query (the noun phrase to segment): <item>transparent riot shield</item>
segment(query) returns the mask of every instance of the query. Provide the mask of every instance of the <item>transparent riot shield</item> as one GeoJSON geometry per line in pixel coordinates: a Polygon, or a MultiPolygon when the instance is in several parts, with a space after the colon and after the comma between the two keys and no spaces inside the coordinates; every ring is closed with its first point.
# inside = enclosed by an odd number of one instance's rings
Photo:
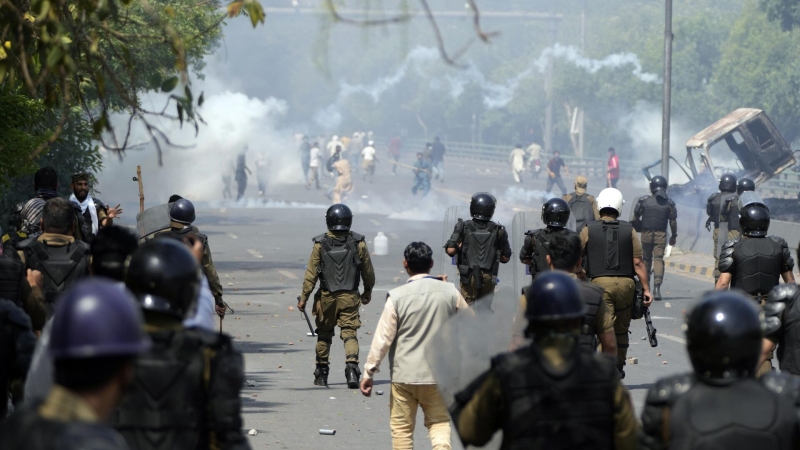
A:
{"type": "Polygon", "coordinates": [[[446,254],[445,244],[449,239],[454,231],[455,226],[459,218],[463,220],[467,220],[471,217],[467,214],[467,208],[455,206],[450,206],[446,211],[443,227],[443,231],[442,246],[439,259],[436,263],[436,268],[435,273],[438,275],[447,275],[449,282],[453,283],[459,288],[460,278],[456,262],[456,257],[452,257],[446,254]]]}
{"type": "Polygon", "coordinates": [[[162,204],[147,209],[137,214],[136,218],[137,222],[137,228],[140,239],[144,239],[159,231],[170,228],[170,223],[169,213],[170,205],[168,204],[162,204]]]}
{"type": "Polygon", "coordinates": [[[768,209],[768,207],[760,196],[760,195],[755,192],[751,191],[747,191],[742,193],[739,197],[738,202],[738,206],[740,211],[749,205],[753,204],[757,204],[764,207],[768,209]]]}
{"type": "Polygon", "coordinates": [[[541,228],[544,226],[536,212],[517,212],[512,220],[511,235],[511,244],[514,254],[512,258],[513,276],[512,280],[515,295],[519,295],[524,287],[531,283],[531,274],[528,265],[522,264],[519,258],[520,252],[525,239],[525,233],[530,230],[541,228]]]}

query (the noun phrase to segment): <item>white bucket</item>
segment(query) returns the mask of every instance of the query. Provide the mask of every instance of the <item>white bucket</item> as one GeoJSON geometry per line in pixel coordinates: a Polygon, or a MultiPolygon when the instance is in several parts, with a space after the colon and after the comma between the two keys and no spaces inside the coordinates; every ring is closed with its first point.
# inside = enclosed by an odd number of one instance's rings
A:
{"type": "Polygon", "coordinates": [[[382,232],[378,232],[378,233],[374,240],[374,254],[378,256],[384,256],[388,255],[388,237],[383,234],[382,232]]]}

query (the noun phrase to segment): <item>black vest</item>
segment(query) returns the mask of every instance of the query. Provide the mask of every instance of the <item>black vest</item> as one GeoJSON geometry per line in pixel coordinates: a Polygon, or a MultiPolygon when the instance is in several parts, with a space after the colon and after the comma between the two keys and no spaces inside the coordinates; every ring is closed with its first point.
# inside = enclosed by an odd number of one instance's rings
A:
{"type": "Polygon", "coordinates": [[[739,214],[738,195],[735,195],[727,200],[729,205],[728,214],[728,231],[736,231],[740,230],[739,218],[739,214]]]}
{"type": "Polygon", "coordinates": [[[575,351],[564,374],[552,374],[544,366],[543,357],[535,344],[513,352],[500,355],[491,360],[493,369],[501,381],[506,407],[506,419],[503,425],[503,443],[501,448],[506,450],[539,449],[571,449],[602,450],[614,448],[614,396],[616,388],[616,370],[613,361],[595,353],[575,351]]]}
{"type": "Polygon", "coordinates": [[[81,422],[66,423],[60,421],[45,419],[39,416],[35,409],[40,405],[31,405],[11,415],[0,428],[0,447],[4,450],[84,450],[88,448],[95,450],[128,450],[123,439],[112,429],[104,425],[81,422]]]}
{"type": "Polygon", "coordinates": [[[596,319],[603,301],[604,289],[588,282],[578,282],[578,284],[583,300],[587,308],[583,321],[579,342],[581,347],[593,352],[597,350],[598,342],[596,324],[596,319]]]}
{"type": "MultiPolygon", "coordinates": [[[[690,450],[701,449],[749,450],[758,449],[782,450],[796,448],[797,415],[794,403],[794,394],[785,383],[788,377],[777,374],[769,374],[760,380],[750,378],[739,380],[728,386],[714,386],[701,382],[694,381],[691,387],[682,386],[683,393],[672,401],[669,415],[670,435],[670,448],[690,450]]],[[[693,379],[687,376],[681,383],[693,379]]]]}
{"type": "Polygon", "coordinates": [[[642,231],[666,231],[668,226],[670,210],[669,200],[665,198],[661,198],[655,195],[651,195],[642,202],[642,231]]]}
{"type": "Polygon", "coordinates": [[[152,349],[137,359],[135,365],[135,379],[116,411],[111,416],[110,423],[125,439],[132,450],[175,450],[209,448],[208,412],[207,408],[210,401],[208,381],[205,377],[207,351],[218,340],[218,335],[200,330],[181,329],[177,330],[161,330],[149,333],[153,341],[152,349]]]}
{"type": "Polygon", "coordinates": [[[20,249],[24,251],[27,267],[42,272],[44,279],[45,311],[47,319],[51,318],[54,313],[58,296],[78,280],[88,274],[89,260],[89,245],[79,240],[63,246],[48,246],[45,241],[39,241],[34,238],[30,238],[19,244],[20,249]]]}
{"type": "Polygon", "coordinates": [[[472,268],[477,266],[482,270],[489,271],[493,270],[497,257],[498,243],[498,235],[499,227],[493,222],[488,222],[485,226],[473,220],[470,220],[464,223],[464,237],[462,243],[462,257],[460,265],[472,268]]]}
{"type": "Polygon", "coordinates": [[[707,206],[707,212],[713,223],[715,228],[719,227],[720,214],[725,201],[734,196],[736,196],[735,192],[721,192],[721,191],[714,194],[708,199],[707,206]]]}
{"type": "Polygon", "coordinates": [[[633,278],[635,274],[633,264],[633,252],[632,225],[625,221],[607,221],[591,221],[587,226],[589,233],[586,254],[587,274],[590,279],[604,276],[633,278]]]}
{"type": "Polygon", "coordinates": [[[20,261],[15,260],[8,256],[4,256],[0,258],[0,299],[7,299],[17,304],[21,304],[20,293],[25,271],[24,264],[20,261]]]}
{"type": "Polygon", "coordinates": [[[587,194],[579,195],[576,193],[572,193],[567,205],[569,205],[572,217],[575,219],[576,225],[575,231],[580,231],[585,224],[595,220],[594,213],[592,206],[592,202],[587,194]]]}
{"type": "Polygon", "coordinates": [[[743,238],[734,244],[733,248],[734,270],[731,284],[732,288],[740,289],[751,295],[767,295],[779,282],[784,260],[783,250],[781,244],[766,236],[765,238],[743,238]]]}
{"type": "Polygon", "coordinates": [[[548,246],[551,238],[556,235],[567,236],[573,232],[565,228],[559,229],[541,228],[543,229],[530,230],[525,233],[527,237],[526,242],[529,246],[528,251],[531,255],[532,264],[530,266],[530,271],[533,278],[538,274],[550,270],[546,258],[549,254],[548,246]]]}
{"type": "Polygon", "coordinates": [[[314,242],[320,244],[320,265],[318,269],[322,289],[333,293],[343,291],[353,291],[358,289],[360,278],[360,267],[362,263],[358,251],[358,243],[364,241],[364,236],[351,232],[343,239],[334,238],[326,234],[315,237],[314,242]]]}
{"type": "Polygon", "coordinates": [[[789,372],[794,375],[800,375],[800,290],[797,290],[791,298],[786,300],[786,308],[783,312],[780,320],[782,324],[782,332],[778,336],[777,356],[780,363],[780,367],[781,371],[789,372]]]}

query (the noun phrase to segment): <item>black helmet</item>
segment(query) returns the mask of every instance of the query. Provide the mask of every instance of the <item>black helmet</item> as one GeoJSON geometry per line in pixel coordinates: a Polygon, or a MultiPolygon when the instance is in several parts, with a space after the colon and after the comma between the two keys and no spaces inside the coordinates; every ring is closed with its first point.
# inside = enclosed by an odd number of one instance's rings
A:
{"type": "Polygon", "coordinates": [[[660,175],[657,175],[652,178],[649,185],[651,193],[654,193],[658,189],[666,190],[668,186],[668,182],[666,178],[660,175]]]}
{"type": "Polygon", "coordinates": [[[9,217],[8,222],[11,231],[16,231],[21,229],[22,223],[22,211],[24,207],[24,203],[17,203],[12,206],[9,217]]]}
{"type": "Polygon", "coordinates": [[[756,186],[753,180],[746,178],[741,178],[737,183],[737,194],[741,195],[743,192],[750,191],[755,191],[756,186]]]}
{"type": "Polygon", "coordinates": [[[703,296],[697,306],[686,316],[685,325],[688,352],[696,374],[703,379],[719,382],[753,376],[761,353],[762,343],[762,326],[757,307],[753,301],[738,293],[730,291],[711,292],[703,296]]]}
{"type": "Polygon", "coordinates": [[[725,192],[735,192],[736,190],[737,180],[735,175],[730,173],[726,173],[721,176],[719,183],[719,190],[725,192]]]}
{"type": "Polygon", "coordinates": [[[127,287],[135,294],[143,309],[172,315],[182,319],[193,314],[200,288],[201,267],[186,245],[174,239],[166,238],[158,238],[142,244],[131,258],[127,269],[126,280],[127,287]]]}
{"type": "Polygon", "coordinates": [[[193,223],[196,217],[193,202],[182,198],[175,201],[170,208],[169,215],[171,220],[186,225],[193,223]]]}
{"type": "Polygon", "coordinates": [[[472,196],[470,204],[470,214],[472,218],[479,220],[490,221],[493,215],[496,207],[496,198],[491,194],[484,192],[479,192],[472,196]]]}
{"type": "Polygon", "coordinates": [[[566,201],[560,198],[551,198],[542,205],[542,211],[541,218],[544,224],[551,227],[562,228],[566,226],[570,216],[570,208],[566,201]]]}
{"type": "Polygon", "coordinates": [[[338,203],[340,204],[335,204],[329,207],[325,215],[327,228],[331,231],[349,231],[352,224],[353,216],[352,212],[349,207],[344,204],[338,203]]]}
{"type": "Polygon", "coordinates": [[[557,271],[546,271],[538,275],[531,286],[525,292],[527,303],[527,308],[524,316],[530,321],[551,321],[566,320],[582,318],[585,313],[585,307],[576,281],[565,273],[557,271]]]}
{"type": "Polygon", "coordinates": [[[770,223],[770,218],[768,209],[766,207],[759,204],[750,204],[740,211],[740,218],[739,220],[743,235],[751,237],[759,237],[766,236],[770,223]]]}

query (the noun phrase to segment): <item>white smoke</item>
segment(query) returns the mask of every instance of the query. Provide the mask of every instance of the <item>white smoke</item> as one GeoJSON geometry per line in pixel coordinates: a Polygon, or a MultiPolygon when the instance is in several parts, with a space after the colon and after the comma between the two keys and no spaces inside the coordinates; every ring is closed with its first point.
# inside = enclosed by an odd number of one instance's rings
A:
{"type": "Polygon", "coordinates": [[[643,72],[642,66],[638,57],[632,53],[616,53],[599,60],[589,59],[582,55],[582,51],[576,47],[572,46],[564,46],[560,44],[556,44],[543,50],[539,58],[534,62],[534,66],[538,68],[540,73],[545,73],[549,58],[558,59],[563,59],[577,67],[582,69],[591,74],[595,74],[602,69],[609,68],[611,69],[629,65],[633,66],[632,75],[645,83],[662,83],[662,80],[655,74],[643,72]]]}

